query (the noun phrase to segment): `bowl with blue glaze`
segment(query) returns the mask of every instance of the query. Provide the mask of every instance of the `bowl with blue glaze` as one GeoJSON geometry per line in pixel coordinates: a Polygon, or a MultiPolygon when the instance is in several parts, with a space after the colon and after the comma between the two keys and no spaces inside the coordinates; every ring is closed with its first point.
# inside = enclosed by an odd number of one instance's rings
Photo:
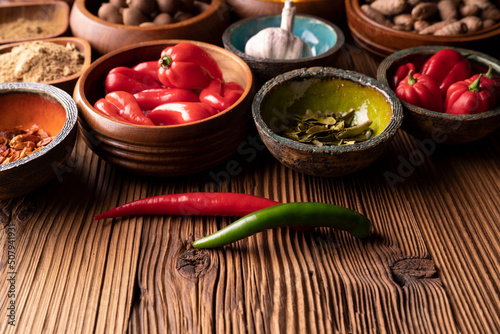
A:
{"type": "Polygon", "coordinates": [[[344,34],[340,28],[334,24],[324,19],[312,15],[300,14],[296,14],[294,20],[293,33],[308,43],[312,51],[312,56],[304,58],[287,60],[283,59],[271,59],[255,57],[249,55],[244,52],[247,41],[261,30],[271,27],[280,27],[281,21],[281,15],[264,15],[247,18],[236,22],[229,26],[224,32],[222,36],[224,47],[242,59],[248,64],[255,76],[258,82],[263,83],[280,74],[300,68],[320,66],[334,66],[337,54],[343,45],[345,40],[344,34]]]}

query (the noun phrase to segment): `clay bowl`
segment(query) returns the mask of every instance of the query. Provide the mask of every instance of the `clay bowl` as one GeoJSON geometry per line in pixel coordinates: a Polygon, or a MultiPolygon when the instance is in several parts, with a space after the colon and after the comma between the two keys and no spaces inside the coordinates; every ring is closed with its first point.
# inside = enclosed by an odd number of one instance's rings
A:
{"type": "Polygon", "coordinates": [[[39,39],[53,38],[62,35],[67,31],[69,22],[69,15],[70,11],[69,6],[65,1],[53,1],[51,2],[27,2],[7,4],[0,4],[0,24],[4,24],[17,21],[17,20],[22,19],[33,21],[49,21],[51,26],[50,30],[44,31],[43,30],[39,33],[27,35],[20,37],[5,39],[0,39],[0,44],[4,44],[39,39]]]}
{"type": "Polygon", "coordinates": [[[349,28],[353,37],[362,47],[375,54],[384,57],[401,50],[421,46],[428,46],[439,45],[466,48],[485,51],[491,51],[492,45],[497,45],[500,40],[500,23],[486,29],[474,33],[446,36],[421,35],[416,33],[403,31],[387,27],[372,20],[365,15],[361,9],[361,5],[367,3],[363,0],[346,0],[346,15],[349,28]]]}
{"type": "MultiPolygon", "coordinates": [[[[67,77],[55,80],[47,81],[43,83],[47,84],[52,85],[61,89],[65,91],[70,94],[72,94],[76,83],[81,74],[90,66],[92,60],[91,47],[87,41],[80,38],[72,37],[58,37],[56,38],[44,39],[43,42],[49,42],[62,45],[66,45],[70,43],[74,44],[78,49],[79,51],[83,53],[84,59],[83,64],[81,70],[67,77]]],[[[16,43],[12,43],[0,46],[0,55],[10,52],[15,47],[27,42],[18,42],[16,43]]]]}
{"type": "Polygon", "coordinates": [[[336,177],[356,172],[365,168],[377,159],[386,149],[401,125],[403,116],[401,104],[392,91],[374,79],[356,72],[332,68],[317,67],[296,70],[280,75],[269,81],[257,92],[252,105],[252,114],[260,136],[271,154],[284,165],[305,174],[323,177],[336,177]],[[372,120],[373,136],[366,141],[344,146],[315,146],[288,139],[280,135],[281,128],[295,115],[303,114],[307,109],[324,111],[329,110],[341,112],[354,108],[356,111],[357,123],[367,119],[372,120]]]}
{"type": "Polygon", "coordinates": [[[217,45],[222,45],[221,37],[224,30],[230,23],[229,11],[228,11],[224,0],[212,0],[210,6],[200,14],[181,22],[158,26],[144,27],[110,23],[97,17],[97,12],[102,1],[94,0],[76,0],[73,5],[70,17],[70,25],[73,35],[88,40],[95,51],[101,55],[125,46],[147,41],[171,39],[183,39],[200,41],[217,45]]]}
{"type": "Polygon", "coordinates": [[[206,170],[224,162],[237,152],[238,146],[246,140],[251,122],[251,100],[254,94],[252,75],[246,63],[230,52],[220,47],[201,42],[188,41],[200,46],[212,55],[217,61],[226,81],[237,81],[245,90],[240,99],[231,107],[220,113],[206,119],[188,124],[172,126],[143,126],[128,124],[110,119],[93,108],[94,103],[105,94],[103,84],[108,71],[117,66],[132,66],[140,62],[158,59],[161,52],[165,47],[172,46],[183,41],[179,40],[163,40],[146,42],[126,47],[109,53],[96,60],[80,78],[76,85],[74,96],[80,112],[80,130],[90,148],[103,159],[117,166],[138,174],[156,176],[173,176],[190,174],[206,170]]]}
{"type": "Polygon", "coordinates": [[[18,160],[0,165],[0,199],[12,198],[24,195],[40,187],[55,177],[61,169],[62,165],[73,149],[76,138],[77,107],[69,94],[55,87],[39,83],[5,83],[0,85],[0,104],[1,108],[0,117],[1,130],[12,130],[16,127],[20,127],[25,130],[29,129],[36,125],[50,135],[55,137],[49,144],[38,151],[18,160]]]}
{"type": "Polygon", "coordinates": [[[223,37],[224,47],[241,58],[249,65],[257,80],[262,84],[268,80],[280,74],[293,70],[301,68],[319,66],[333,66],[336,59],[337,53],[343,45],[345,40],[344,35],[341,29],[329,21],[314,16],[306,15],[295,15],[293,33],[301,38],[308,43],[313,50],[314,56],[305,58],[288,60],[282,59],[278,60],[255,57],[248,55],[244,52],[247,41],[253,36],[263,29],[271,27],[279,27],[281,20],[281,14],[277,15],[267,15],[249,18],[238,21],[229,26],[224,32],[223,37]]]}
{"type": "MultiPolygon", "coordinates": [[[[306,1],[295,0],[294,3],[297,13],[318,16],[333,22],[337,22],[345,19],[345,7],[344,0],[304,0],[306,1]]],[[[274,15],[281,14],[283,7],[283,1],[255,0],[227,0],[228,4],[232,7],[235,13],[240,19],[263,15],[274,15]]]]}
{"type": "MultiPolygon", "coordinates": [[[[469,115],[453,115],[441,113],[418,107],[402,101],[405,116],[402,129],[418,138],[429,139],[437,143],[454,144],[461,144],[475,141],[484,137],[500,128],[500,106],[484,113],[469,115]]],[[[414,62],[417,72],[426,60],[441,49],[450,47],[438,46],[411,48],[397,52],[384,59],[379,66],[377,73],[378,80],[385,84],[389,85],[389,79],[393,77],[395,72],[400,65],[409,62],[414,62]]],[[[500,74],[500,62],[496,59],[476,51],[458,48],[453,48],[466,56],[471,63],[473,73],[485,73],[490,65],[497,76],[500,74]]]]}

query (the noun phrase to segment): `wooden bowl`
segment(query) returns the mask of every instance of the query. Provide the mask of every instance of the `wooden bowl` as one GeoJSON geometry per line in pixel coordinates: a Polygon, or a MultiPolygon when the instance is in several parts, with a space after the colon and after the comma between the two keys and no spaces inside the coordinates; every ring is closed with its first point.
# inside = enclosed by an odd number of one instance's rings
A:
{"type": "Polygon", "coordinates": [[[474,49],[476,50],[491,51],[492,45],[498,45],[500,38],[500,22],[492,27],[473,33],[457,35],[447,36],[421,35],[416,33],[403,31],[387,27],[372,20],[363,13],[360,6],[366,3],[364,0],[346,0],[346,13],[348,25],[353,38],[365,49],[379,56],[384,57],[401,50],[421,46],[440,45],[474,49]]]}
{"type": "Polygon", "coordinates": [[[97,0],[76,0],[73,5],[70,17],[70,25],[73,35],[88,40],[95,51],[101,55],[125,46],[147,41],[171,39],[176,39],[195,40],[217,45],[222,45],[221,37],[224,30],[230,23],[229,11],[224,0],[212,0],[209,8],[200,14],[190,19],[180,22],[161,26],[145,27],[134,26],[110,23],[97,17],[97,13],[99,6],[102,2],[97,0]]]}
{"type": "Polygon", "coordinates": [[[249,65],[257,80],[262,84],[268,80],[278,75],[295,69],[318,66],[333,66],[336,59],[337,53],[343,45],[345,40],[344,35],[341,29],[329,21],[310,15],[295,15],[293,33],[306,41],[313,50],[315,55],[311,57],[288,60],[281,59],[277,60],[256,57],[248,55],[244,52],[247,41],[253,36],[263,29],[271,27],[280,27],[281,15],[265,15],[245,19],[235,22],[226,29],[222,37],[225,48],[240,57],[249,65]]]}
{"type": "MultiPolygon", "coordinates": [[[[500,128],[500,106],[484,113],[469,115],[454,115],[441,113],[418,107],[402,101],[405,116],[402,129],[420,139],[429,139],[436,143],[455,144],[461,144],[475,141],[484,137],[500,128]]],[[[413,62],[418,72],[424,62],[439,50],[451,47],[439,46],[426,46],[407,49],[394,53],[383,60],[380,64],[377,73],[378,80],[387,85],[399,66],[408,62],[413,62]]],[[[500,62],[496,59],[476,51],[458,48],[453,48],[468,58],[471,63],[473,73],[485,73],[490,65],[497,76],[500,74],[500,62]]]]}
{"type": "Polygon", "coordinates": [[[0,4],[0,25],[17,21],[18,19],[35,20],[50,22],[51,27],[50,31],[42,32],[38,34],[30,36],[5,39],[0,39],[0,44],[12,43],[31,40],[53,38],[62,35],[67,31],[69,22],[69,5],[63,1],[53,1],[44,3],[36,2],[26,2],[11,4],[0,4]]]}
{"type": "Polygon", "coordinates": [[[56,136],[51,142],[40,150],[18,160],[0,165],[0,199],[12,198],[24,195],[40,187],[58,175],[60,182],[64,181],[59,174],[65,160],[72,151],[76,138],[77,107],[70,95],[56,87],[39,83],[5,83],[0,85],[0,104],[2,108],[0,115],[1,130],[12,130],[18,126],[26,130],[35,125],[47,132],[51,136],[56,136]]]}
{"type": "MultiPolygon", "coordinates": [[[[81,74],[90,66],[92,60],[91,47],[87,41],[80,38],[72,37],[58,37],[56,38],[44,39],[43,42],[49,42],[62,45],[65,45],[69,43],[73,43],[77,47],[79,51],[83,53],[84,61],[81,70],[74,74],[70,76],[55,80],[47,81],[43,83],[55,86],[65,91],[70,94],[72,94],[76,83],[81,74]]],[[[10,52],[13,48],[27,42],[18,42],[16,43],[12,43],[0,46],[0,55],[10,52]]]]}
{"type": "Polygon", "coordinates": [[[272,155],[284,165],[305,174],[323,177],[336,177],[356,172],[368,166],[384,152],[401,125],[403,116],[401,103],[392,91],[374,79],[356,72],[322,67],[296,70],[280,75],[269,81],[257,92],[252,105],[252,114],[260,136],[272,155]],[[340,112],[348,111],[350,107],[354,108],[360,120],[367,118],[372,120],[373,137],[366,141],[344,146],[315,146],[288,139],[279,135],[280,131],[292,116],[305,113],[306,109],[325,111],[330,110],[340,112]]]}
{"type": "Polygon", "coordinates": [[[109,53],[96,60],[80,78],[75,87],[74,97],[80,112],[80,129],[89,147],[103,159],[115,165],[138,174],[157,176],[173,176],[190,174],[206,170],[224,162],[237,152],[239,146],[246,140],[251,122],[251,102],[254,91],[251,71],[243,60],[223,48],[202,42],[175,40],[163,40],[146,42],[126,47],[109,53]],[[190,42],[203,48],[215,58],[223,73],[225,81],[237,81],[244,89],[244,93],[234,105],[224,111],[206,119],[188,124],[169,126],[140,126],[114,121],[93,108],[94,103],[105,94],[103,85],[108,71],[117,66],[132,66],[140,62],[159,59],[161,51],[166,47],[174,45],[181,42],[190,42]]]}

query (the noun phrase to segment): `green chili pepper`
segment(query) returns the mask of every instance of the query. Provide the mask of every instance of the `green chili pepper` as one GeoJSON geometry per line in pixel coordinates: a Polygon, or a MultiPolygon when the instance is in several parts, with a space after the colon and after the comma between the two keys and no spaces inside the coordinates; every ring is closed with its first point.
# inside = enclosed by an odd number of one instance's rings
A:
{"type": "Polygon", "coordinates": [[[369,219],[357,212],[344,207],[325,203],[307,202],[297,202],[293,203],[280,204],[257,211],[243,217],[222,229],[206,237],[194,241],[193,247],[198,248],[211,248],[220,247],[242,239],[264,230],[279,227],[297,226],[320,227],[331,227],[347,231],[352,235],[359,238],[367,237],[371,231],[371,223],[369,219]]]}

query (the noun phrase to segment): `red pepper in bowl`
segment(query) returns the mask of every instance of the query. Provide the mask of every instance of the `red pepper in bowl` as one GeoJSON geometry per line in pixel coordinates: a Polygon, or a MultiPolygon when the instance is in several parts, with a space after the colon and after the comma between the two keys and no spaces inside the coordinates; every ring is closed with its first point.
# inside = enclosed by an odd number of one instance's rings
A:
{"type": "Polygon", "coordinates": [[[127,92],[123,91],[115,91],[107,94],[104,99],[111,104],[116,107],[113,109],[110,108],[108,103],[103,103],[99,100],[94,106],[96,109],[100,110],[103,114],[107,114],[112,110],[129,123],[140,125],[156,125],[147,117],[146,117],[137,103],[133,95],[127,92]],[[104,106],[107,110],[99,109],[104,106]]]}
{"type": "Polygon", "coordinates": [[[114,91],[124,91],[133,94],[148,89],[161,87],[161,85],[153,76],[148,73],[137,71],[127,67],[119,66],[110,70],[105,80],[105,90],[107,94],[114,91]]]}
{"type": "Polygon", "coordinates": [[[164,49],[158,62],[158,74],[160,82],[167,87],[172,87],[188,89],[202,89],[208,86],[213,78],[223,80],[223,75],[215,59],[207,52],[202,48],[196,45],[189,43],[181,43],[164,49]]]}
{"type": "Polygon", "coordinates": [[[423,108],[438,112],[443,112],[444,110],[441,94],[437,83],[429,76],[418,73],[413,74],[413,70],[410,70],[408,76],[400,82],[395,92],[398,98],[406,102],[414,105],[423,108]]]}
{"type": "Polygon", "coordinates": [[[416,71],[415,65],[412,63],[407,63],[398,67],[394,76],[393,77],[392,81],[393,89],[396,89],[401,81],[407,77],[410,70],[412,70],[414,74],[416,71]]]}
{"type": "Polygon", "coordinates": [[[163,104],[155,108],[150,112],[148,114],[149,119],[153,121],[157,125],[176,125],[190,123],[204,119],[216,114],[218,111],[212,107],[204,103],[198,102],[177,102],[175,103],[169,103],[163,104]]]}
{"type": "Polygon", "coordinates": [[[457,82],[450,86],[447,92],[445,103],[446,113],[460,115],[481,113],[491,109],[496,105],[495,90],[491,87],[482,87],[481,85],[482,73],[475,80],[473,76],[469,79],[457,82]]]}
{"type": "Polygon", "coordinates": [[[142,62],[132,67],[132,69],[138,72],[140,72],[144,74],[147,74],[154,78],[158,83],[160,83],[158,75],[158,61],[156,60],[152,60],[154,61],[150,61],[142,62]]]}
{"type": "Polygon", "coordinates": [[[213,79],[209,85],[201,91],[199,97],[200,101],[205,103],[211,106],[220,111],[222,111],[226,109],[236,102],[241,96],[244,90],[238,83],[234,82],[225,83],[219,79],[213,79]]]}
{"type": "MultiPolygon", "coordinates": [[[[493,70],[491,66],[489,66],[488,71],[482,75],[482,78],[480,83],[483,88],[487,88],[490,87],[494,90],[496,99],[498,101],[500,101],[500,79],[498,76],[494,75],[493,70]]],[[[482,73],[478,73],[478,74],[473,75],[470,79],[472,82],[478,78],[481,74],[482,73]]]]}
{"type": "Polygon", "coordinates": [[[148,111],[153,109],[160,105],[167,103],[178,102],[199,102],[199,98],[197,94],[192,90],[183,89],[177,88],[157,88],[155,89],[150,89],[139,92],[133,95],[137,102],[143,111],[148,111]]]}
{"type": "Polygon", "coordinates": [[[459,52],[453,49],[441,49],[432,56],[425,62],[419,73],[429,76],[435,80],[439,87],[442,97],[445,97],[448,87],[455,82],[467,79],[471,76],[471,65],[467,59],[459,52]]]}

